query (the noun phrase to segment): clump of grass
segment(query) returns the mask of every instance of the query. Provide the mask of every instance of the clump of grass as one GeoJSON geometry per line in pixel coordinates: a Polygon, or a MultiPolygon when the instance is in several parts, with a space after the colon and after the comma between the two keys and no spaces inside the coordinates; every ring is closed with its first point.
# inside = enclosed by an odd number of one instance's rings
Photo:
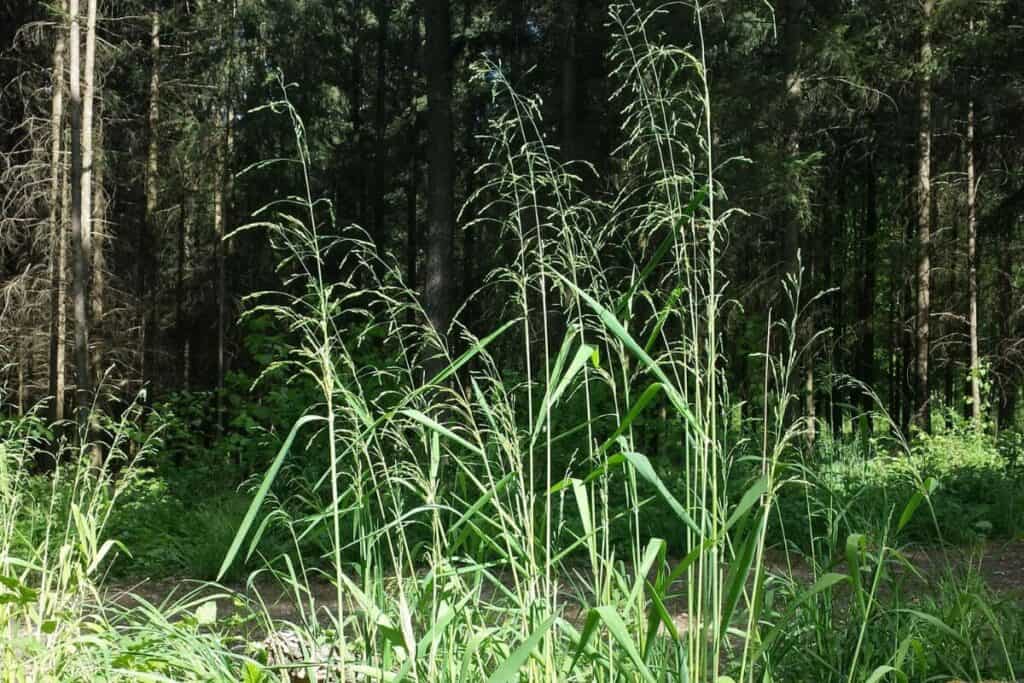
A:
{"type": "Polygon", "coordinates": [[[4,433],[0,435],[0,575],[4,587],[0,606],[0,627],[5,635],[0,641],[0,660],[6,680],[43,680],[60,672],[70,678],[89,669],[80,652],[95,632],[106,627],[98,603],[98,586],[116,549],[116,542],[105,539],[104,530],[118,496],[131,477],[131,468],[121,469],[121,479],[114,481],[112,467],[127,460],[125,424],[134,417],[130,409],[105,437],[111,468],[99,470],[90,466],[86,454],[91,447],[86,438],[76,438],[76,444],[54,434],[33,410],[21,418],[1,422],[4,433]],[[49,473],[41,478],[31,474],[41,463],[49,467],[49,473]]]}
{"type": "MultiPolygon", "coordinates": [[[[352,233],[341,242],[326,238],[333,224],[332,208],[309,193],[265,206],[250,227],[266,228],[285,252],[286,291],[262,295],[252,310],[279,315],[304,343],[281,362],[315,379],[323,398],[293,429],[267,474],[224,564],[229,567],[256,526],[257,513],[284,462],[299,445],[327,452],[329,467],[320,480],[327,504],[309,513],[303,535],[325,529],[330,540],[326,575],[336,588],[336,606],[328,615],[312,607],[305,632],[317,632],[326,619],[338,645],[341,673],[426,680],[657,680],[716,680],[730,669],[749,679],[758,667],[765,525],[778,482],[775,465],[795,431],[779,423],[765,438],[760,477],[734,495],[729,490],[717,323],[722,296],[716,262],[725,219],[716,210],[710,95],[701,54],[655,43],[647,30],[654,14],[623,6],[612,11],[626,132],[620,152],[627,181],[609,203],[582,198],[579,179],[543,141],[537,101],[513,91],[494,63],[480,66],[507,114],[496,118],[490,136],[492,159],[475,202],[500,235],[509,262],[486,279],[487,297],[510,302],[501,324],[480,339],[456,323],[452,330],[432,330],[396,267],[352,233]],[[640,487],[652,488],[674,514],[687,558],[669,563],[664,539],[645,539],[640,487]],[[635,420],[657,405],[680,425],[678,440],[649,455],[639,451],[635,420]],[[393,366],[368,371],[353,360],[362,332],[382,327],[401,352],[393,366]],[[612,526],[622,515],[609,504],[614,488],[625,492],[628,543],[613,543],[612,526]],[[651,461],[668,457],[683,473],[682,490],[668,490],[651,461]],[[685,630],[667,607],[680,580],[685,581],[685,630]],[[328,281],[325,263],[331,253],[341,254],[343,281],[328,281]],[[367,385],[383,373],[390,390],[373,394],[367,385]],[[342,561],[348,548],[358,548],[358,564],[342,561]],[[421,367],[442,369],[425,379],[421,367]]],[[[308,169],[304,127],[286,97],[271,107],[292,117],[301,168],[308,169]]],[[[298,595],[308,595],[307,573],[289,566],[284,575],[298,595]]]]}

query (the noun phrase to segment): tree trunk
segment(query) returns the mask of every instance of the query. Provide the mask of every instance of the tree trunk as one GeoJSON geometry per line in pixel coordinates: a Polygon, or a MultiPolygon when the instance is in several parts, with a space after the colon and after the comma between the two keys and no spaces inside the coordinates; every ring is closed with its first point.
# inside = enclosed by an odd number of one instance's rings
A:
{"type": "Polygon", "coordinates": [[[454,226],[453,195],[454,154],[453,148],[451,104],[450,13],[448,0],[428,0],[424,5],[426,24],[426,52],[424,61],[427,73],[428,107],[428,241],[426,249],[425,303],[429,319],[437,333],[444,336],[452,317],[452,295],[454,226]]]}
{"type": "MultiPolygon", "coordinates": [[[[904,263],[901,304],[902,308],[901,323],[902,327],[901,338],[902,371],[901,382],[901,404],[900,427],[903,434],[908,434],[916,405],[915,399],[916,377],[916,359],[914,351],[914,326],[915,320],[913,283],[916,278],[913,267],[913,246],[916,239],[917,219],[916,209],[911,209],[908,214],[904,228],[902,253],[906,255],[904,263]]],[[[908,182],[908,189],[916,185],[916,168],[908,182]]]]}
{"type": "MultiPolygon", "coordinates": [[[[890,262],[889,279],[888,324],[888,357],[889,361],[888,394],[888,411],[890,419],[898,421],[900,413],[899,390],[900,373],[899,358],[899,328],[897,323],[900,303],[899,294],[899,276],[903,272],[897,259],[893,258],[890,262]]],[[[890,248],[895,253],[896,249],[895,241],[890,248]]]]}
{"type": "Polygon", "coordinates": [[[66,240],[62,214],[60,210],[62,163],[61,159],[64,81],[65,25],[58,25],[53,55],[51,122],[50,121],[51,145],[49,206],[51,295],[49,365],[49,393],[52,398],[50,417],[52,422],[63,420],[65,415],[65,369],[66,308],[64,276],[66,268],[66,240]]]}
{"type": "Polygon", "coordinates": [[[177,251],[175,283],[175,333],[177,344],[177,353],[179,377],[179,385],[183,390],[188,388],[187,361],[188,330],[186,330],[184,313],[185,301],[185,269],[187,260],[186,249],[189,216],[188,205],[189,190],[185,189],[182,194],[179,210],[179,219],[177,239],[177,251]]]}
{"type": "MultiPolygon", "coordinates": [[[[226,272],[224,212],[224,178],[226,162],[223,138],[216,141],[216,160],[213,184],[213,199],[217,296],[216,362],[217,414],[218,429],[223,431],[223,394],[225,375],[225,327],[226,305],[226,272]]],[[[224,126],[230,126],[227,121],[224,126]]]]}
{"type": "MultiPolygon", "coordinates": [[[[800,157],[800,123],[801,115],[800,106],[802,94],[802,80],[799,68],[799,58],[802,45],[802,24],[806,0],[788,0],[785,4],[785,18],[783,41],[784,115],[786,160],[791,165],[800,157]]],[[[795,275],[798,267],[798,254],[800,239],[800,212],[789,206],[784,214],[783,263],[788,274],[795,275]]],[[[801,188],[793,186],[786,189],[795,197],[799,194],[801,188]]],[[[796,200],[787,199],[790,203],[796,200]]]]}
{"type": "MultiPolygon", "coordinates": [[[[848,206],[846,183],[834,181],[833,185],[836,189],[835,202],[829,213],[830,247],[838,243],[841,247],[825,249],[831,259],[838,259],[838,261],[830,261],[829,267],[839,277],[829,285],[843,288],[845,284],[843,275],[847,267],[845,255],[846,225],[846,214],[848,206]]],[[[833,438],[838,439],[843,433],[845,420],[847,388],[841,382],[834,382],[831,394],[831,409],[829,418],[832,425],[833,438]]],[[[834,339],[841,340],[845,338],[847,323],[847,308],[845,296],[832,296],[831,316],[834,339]]],[[[844,345],[837,342],[832,355],[834,371],[845,371],[848,367],[844,345]]]]}
{"type": "MultiPolygon", "coordinates": [[[[420,153],[419,145],[420,129],[420,119],[416,108],[417,90],[415,86],[416,65],[421,63],[421,40],[418,14],[413,11],[411,18],[411,26],[408,61],[411,66],[409,80],[408,102],[411,118],[407,146],[409,153],[409,164],[406,191],[406,284],[413,291],[417,291],[419,246],[418,201],[420,153]]],[[[410,308],[410,323],[414,317],[410,308]]]]}
{"type": "Polygon", "coordinates": [[[579,0],[565,0],[561,3],[562,13],[562,43],[559,47],[562,56],[561,63],[561,143],[563,160],[574,161],[580,153],[577,130],[578,107],[577,58],[577,22],[579,10],[579,0]]]}
{"type": "Polygon", "coordinates": [[[105,160],[103,156],[104,133],[102,117],[102,107],[97,121],[94,144],[95,174],[93,188],[94,204],[93,219],[91,223],[92,251],[91,320],[92,324],[91,347],[91,362],[94,375],[101,383],[104,370],[103,364],[105,303],[106,291],[106,233],[107,199],[104,189],[105,160]]]}
{"type": "Polygon", "coordinates": [[[980,371],[978,337],[978,296],[976,234],[976,180],[975,157],[975,111],[973,97],[968,104],[967,141],[967,208],[969,308],[970,366],[971,415],[976,425],[980,425],[981,419],[980,371]]]}
{"type": "MultiPolygon", "coordinates": [[[[1016,345],[1013,322],[1016,303],[1016,295],[1014,265],[1014,249],[1005,247],[1016,243],[1015,221],[1011,219],[1006,221],[1003,247],[999,251],[998,284],[1000,293],[999,302],[999,329],[1001,340],[1001,346],[1016,345]]],[[[1016,404],[1019,391],[1016,379],[1012,376],[1017,368],[1007,368],[1008,372],[1004,372],[1005,380],[1001,386],[998,416],[998,428],[1002,430],[1011,427],[1016,413],[1016,404]]]]}
{"type": "MultiPolygon", "coordinates": [[[[868,387],[872,387],[874,381],[875,343],[874,324],[878,221],[877,198],[877,179],[873,160],[869,160],[866,170],[866,178],[865,217],[861,250],[862,258],[863,289],[859,301],[859,314],[861,329],[861,337],[858,379],[865,383],[868,387]]],[[[872,402],[867,392],[862,392],[862,408],[866,413],[872,409],[872,402]]]]}
{"type": "MultiPolygon", "coordinates": [[[[352,52],[350,78],[350,120],[355,151],[354,165],[352,182],[356,184],[356,223],[363,227],[367,227],[366,216],[367,183],[365,161],[366,152],[363,137],[362,106],[363,74],[362,49],[362,0],[355,0],[352,4],[352,52]]],[[[377,235],[372,235],[372,239],[377,239],[377,235]]]]}
{"type": "Polygon", "coordinates": [[[159,163],[159,127],[160,119],[159,108],[160,86],[160,11],[154,10],[151,14],[150,50],[151,64],[148,111],[148,145],[145,186],[145,215],[139,238],[140,244],[137,256],[141,321],[140,377],[143,387],[151,380],[154,373],[154,348],[157,326],[156,294],[159,271],[154,252],[157,229],[159,163]]]}
{"type": "Polygon", "coordinates": [[[390,10],[387,0],[377,0],[375,9],[377,24],[375,115],[375,149],[374,180],[373,237],[379,249],[384,250],[385,223],[384,218],[387,187],[387,176],[385,169],[387,158],[385,136],[387,124],[385,106],[387,48],[388,26],[390,10]]]}
{"type": "MultiPolygon", "coordinates": [[[[74,348],[76,371],[76,416],[80,441],[88,441],[91,383],[89,353],[89,333],[87,297],[90,258],[89,249],[89,182],[86,149],[91,143],[91,136],[85,132],[91,128],[91,113],[88,117],[90,125],[86,125],[85,116],[86,108],[82,94],[80,46],[81,36],[78,0],[68,0],[71,24],[69,57],[71,122],[71,230],[73,261],[72,296],[75,323],[74,348]]],[[[91,84],[91,74],[86,81],[87,90],[91,84]]],[[[89,0],[90,10],[94,7],[95,0],[89,0]]],[[[86,71],[88,75],[88,52],[87,47],[86,71]]]]}
{"type": "Polygon", "coordinates": [[[930,288],[931,212],[931,82],[930,71],[932,64],[931,21],[935,0],[924,0],[920,59],[918,155],[917,209],[918,213],[918,240],[916,335],[917,339],[916,366],[916,406],[913,420],[916,427],[926,432],[930,430],[929,358],[930,350],[930,288]]]}

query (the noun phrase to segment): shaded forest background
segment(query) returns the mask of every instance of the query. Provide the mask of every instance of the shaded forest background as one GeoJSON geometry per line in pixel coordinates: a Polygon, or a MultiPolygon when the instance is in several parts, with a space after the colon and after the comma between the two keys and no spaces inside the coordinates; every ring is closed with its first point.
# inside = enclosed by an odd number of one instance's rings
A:
{"type": "MultiPolygon", "coordinates": [[[[280,97],[282,81],[306,124],[313,195],[331,199],[339,228],[354,224],[403,267],[406,282],[420,291],[432,323],[445,330],[454,316],[471,330],[484,334],[497,319],[484,276],[513,257],[485,219],[489,199],[476,174],[490,153],[483,137],[494,114],[489,83],[499,68],[520,91],[541,97],[545,134],[594,197],[619,183],[611,149],[625,104],[609,84],[607,3],[596,0],[416,2],[390,0],[89,2],[95,13],[94,67],[78,57],[93,111],[83,234],[74,238],[67,6],[24,0],[5,3],[0,18],[0,127],[2,218],[0,225],[0,341],[13,361],[2,368],[18,411],[49,395],[53,417],[69,417],[75,388],[101,384],[100,396],[112,401],[145,387],[150,401],[179,390],[216,391],[219,416],[226,396],[266,363],[271,334],[257,322],[236,325],[246,294],[280,286],[269,239],[254,232],[223,238],[301,177],[259,163],[288,155],[293,135],[287,120],[252,110],[280,97]]],[[[751,356],[763,350],[768,317],[786,311],[780,279],[801,269],[804,293],[830,292],[815,304],[803,335],[828,329],[803,372],[802,411],[837,430],[871,401],[836,377],[849,376],[873,388],[897,425],[927,427],[942,408],[1011,425],[1024,379],[1020,221],[1024,208],[1024,71],[1021,6],[1013,0],[982,2],[735,1],[712,4],[704,19],[719,158],[725,209],[737,208],[721,267],[734,300],[721,330],[731,393],[756,411],[763,366],[751,356]]],[[[656,25],[678,45],[697,43],[691,9],[671,4],[656,25]]],[[[634,268],[630,255],[621,254],[621,268],[634,268]]],[[[84,10],[79,31],[91,33],[84,10]]]]}

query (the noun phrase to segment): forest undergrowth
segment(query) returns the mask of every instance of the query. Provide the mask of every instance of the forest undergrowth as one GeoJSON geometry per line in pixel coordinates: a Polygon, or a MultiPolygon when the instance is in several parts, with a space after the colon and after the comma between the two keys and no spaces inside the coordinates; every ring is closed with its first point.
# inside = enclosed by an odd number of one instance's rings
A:
{"type": "Polygon", "coordinates": [[[822,295],[804,292],[799,267],[783,282],[765,339],[758,403],[735,403],[723,379],[721,320],[733,306],[717,259],[728,240],[728,220],[715,170],[743,159],[718,159],[703,45],[678,48],[647,32],[650,15],[623,6],[613,15],[615,75],[624,126],[605,200],[587,196],[591,168],[561,164],[541,135],[539,102],[512,89],[497,64],[481,62],[475,76],[491,85],[495,116],[485,141],[492,153],[462,218],[466,230],[490,231],[512,255],[462,306],[499,308],[503,323],[481,334],[458,323],[438,331],[394,262],[358,227],[338,228],[331,203],[312,196],[306,130],[282,80],[282,97],[260,115],[290,117],[297,156],[248,168],[239,183],[273,165],[294,181],[289,195],[265,205],[241,231],[262,231],[280,253],[281,290],[252,294],[243,322],[268,358],[250,390],[278,428],[248,439],[243,419],[213,446],[176,450],[210,413],[205,397],[179,397],[159,410],[136,403],[78,435],[31,415],[3,422],[0,442],[0,680],[294,681],[795,681],[1015,680],[1024,667],[1024,617],[1017,597],[992,590],[971,562],[915,567],[913,543],[928,542],[941,556],[947,544],[1020,533],[1020,467],[988,433],[956,423],[908,442],[879,406],[868,430],[856,419],[846,434],[816,434],[796,403],[798,370],[812,360],[823,334],[805,324],[822,295]],[[211,585],[155,602],[129,595],[109,601],[104,585],[131,563],[207,579],[275,583],[294,605],[289,619],[275,618],[261,596],[211,585]],[[202,500],[213,478],[249,474],[239,491],[202,500]],[[89,440],[103,443],[105,467],[89,465],[89,440]],[[188,494],[187,504],[169,502],[168,482],[188,494]],[[188,472],[198,451],[222,457],[188,472]],[[320,603],[325,584],[334,599],[320,603]]]}

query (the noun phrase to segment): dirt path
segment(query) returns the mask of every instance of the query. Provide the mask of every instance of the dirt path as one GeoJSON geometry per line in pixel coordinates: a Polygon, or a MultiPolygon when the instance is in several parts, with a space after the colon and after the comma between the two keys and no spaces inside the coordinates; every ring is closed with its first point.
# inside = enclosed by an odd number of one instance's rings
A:
{"type": "MultiPolygon", "coordinates": [[[[106,590],[105,599],[125,607],[130,607],[140,598],[157,605],[179,602],[187,597],[194,599],[226,592],[246,597],[258,606],[262,603],[267,614],[275,620],[301,622],[312,604],[320,611],[332,613],[336,612],[337,602],[334,586],[325,580],[314,580],[309,587],[310,593],[297,596],[279,584],[268,580],[259,581],[252,587],[238,583],[221,587],[187,579],[159,579],[114,583],[106,590]]],[[[978,548],[911,549],[906,552],[908,558],[925,577],[939,577],[948,565],[963,568],[969,564],[977,568],[993,590],[1008,597],[1024,598],[1024,539],[1007,542],[992,542],[978,548]]],[[[674,613],[679,626],[685,626],[685,603],[674,599],[669,606],[674,613]]],[[[770,553],[769,565],[781,573],[787,564],[779,553],[770,553]]],[[[807,568],[794,566],[796,576],[811,576],[807,568]]],[[[225,599],[218,602],[222,613],[233,608],[225,599]]],[[[570,608],[568,614],[570,620],[579,610],[570,608]]],[[[567,585],[563,593],[568,597],[571,593],[567,585]]]]}

